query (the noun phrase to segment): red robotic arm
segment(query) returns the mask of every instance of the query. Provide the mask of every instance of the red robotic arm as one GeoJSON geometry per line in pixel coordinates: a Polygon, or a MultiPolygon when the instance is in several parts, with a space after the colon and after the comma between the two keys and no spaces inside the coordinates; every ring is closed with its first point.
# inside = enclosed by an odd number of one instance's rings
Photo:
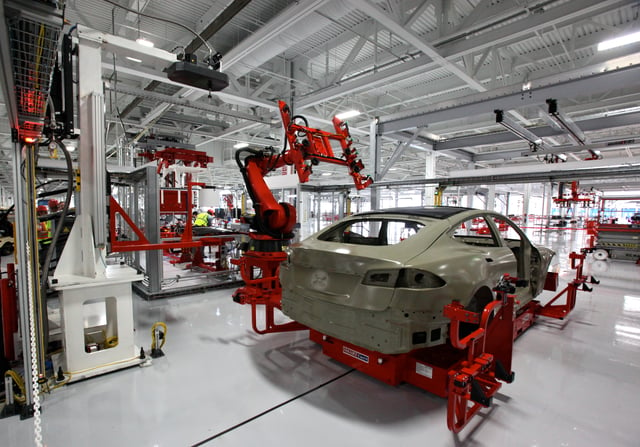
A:
{"type": "Polygon", "coordinates": [[[346,166],[354,180],[355,187],[360,190],[370,185],[374,181],[368,176],[364,176],[360,173],[364,166],[352,144],[352,140],[346,123],[337,118],[333,119],[335,133],[328,132],[308,127],[306,119],[301,116],[292,116],[288,105],[282,101],[278,102],[286,136],[286,143],[283,150],[278,154],[272,147],[261,150],[248,148],[239,150],[236,154],[236,160],[242,173],[249,194],[253,201],[256,214],[251,226],[260,233],[276,239],[290,240],[296,220],[295,208],[287,203],[278,203],[263,178],[270,172],[285,165],[294,165],[301,184],[308,181],[314,165],[324,162],[346,166]],[[342,157],[336,157],[333,152],[332,141],[338,142],[342,150],[342,157]],[[249,154],[243,159],[241,158],[243,154],[249,154]],[[304,126],[297,122],[302,121],[304,126]]]}

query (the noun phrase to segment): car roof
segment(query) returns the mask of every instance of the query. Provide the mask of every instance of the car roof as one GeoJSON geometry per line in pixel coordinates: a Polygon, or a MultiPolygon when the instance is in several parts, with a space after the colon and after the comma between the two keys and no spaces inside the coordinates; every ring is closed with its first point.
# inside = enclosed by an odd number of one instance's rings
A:
{"type": "Polygon", "coordinates": [[[478,211],[472,208],[458,207],[451,207],[445,206],[443,207],[406,207],[390,208],[370,211],[357,214],[356,216],[388,214],[401,214],[432,218],[441,219],[445,219],[457,214],[467,211],[478,211]]]}

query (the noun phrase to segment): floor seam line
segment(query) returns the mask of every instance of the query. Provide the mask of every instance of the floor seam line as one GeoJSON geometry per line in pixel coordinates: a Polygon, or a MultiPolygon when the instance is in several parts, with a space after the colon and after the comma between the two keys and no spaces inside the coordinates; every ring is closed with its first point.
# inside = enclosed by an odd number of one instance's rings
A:
{"type": "Polygon", "coordinates": [[[342,378],[357,370],[353,368],[339,375],[304,392],[266,410],[226,429],[220,432],[194,444],[190,447],[199,447],[213,440],[263,416],[296,400],[314,392],[342,378]]]}

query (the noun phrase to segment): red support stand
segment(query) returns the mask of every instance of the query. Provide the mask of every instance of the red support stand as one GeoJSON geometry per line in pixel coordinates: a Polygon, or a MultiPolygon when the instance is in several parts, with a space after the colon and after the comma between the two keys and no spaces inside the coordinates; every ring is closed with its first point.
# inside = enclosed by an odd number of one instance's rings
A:
{"type": "MultiPolygon", "coordinates": [[[[447,399],[447,425],[452,432],[460,432],[482,408],[490,407],[494,394],[502,387],[502,382],[511,383],[515,376],[512,370],[513,341],[532,326],[538,315],[555,318],[565,318],[575,307],[577,289],[581,287],[585,290],[590,290],[585,284],[588,278],[581,273],[585,254],[570,253],[571,265],[576,271],[576,278],[545,306],[534,300],[520,308],[516,316],[514,286],[517,280],[506,275],[495,289],[497,299],[487,305],[480,314],[469,311],[456,301],[445,306],[443,314],[451,320],[448,343],[430,348],[423,348],[403,354],[384,354],[359,347],[313,330],[310,331],[310,339],[321,345],[324,354],[342,363],[393,386],[406,382],[439,396],[447,399]],[[460,323],[470,323],[478,326],[473,332],[463,337],[459,335],[460,323]],[[568,300],[562,306],[553,303],[566,292],[568,300]]],[[[556,290],[557,277],[552,275],[545,286],[547,290],[556,290]]],[[[592,277],[591,282],[598,283],[592,277]]]]}
{"type": "Polygon", "coordinates": [[[287,256],[283,251],[265,252],[249,250],[239,259],[231,259],[232,264],[239,266],[240,273],[245,285],[234,292],[233,300],[241,304],[249,304],[251,308],[253,330],[259,334],[294,331],[307,329],[307,327],[297,322],[291,322],[280,324],[275,324],[275,309],[281,309],[281,302],[282,290],[279,280],[279,264],[285,260],[287,256]],[[265,316],[264,326],[261,330],[258,326],[258,306],[264,306],[265,316]]]}
{"type": "MultiPolygon", "coordinates": [[[[555,296],[546,304],[538,308],[536,314],[542,316],[559,319],[563,319],[573,310],[575,306],[578,288],[580,287],[585,291],[591,291],[591,288],[585,284],[590,277],[583,275],[583,266],[586,253],[577,253],[573,252],[569,254],[571,262],[571,268],[576,270],[575,278],[560,292],[555,296]],[[564,304],[554,304],[560,297],[566,293],[566,300],[564,304]]],[[[595,284],[600,283],[592,277],[591,282],[595,284]]]]}
{"type": "Polygon", "coordinates": [[[511,370],[513,346],[514,318],[514,296],[501,289],[497,291],[498,300],[492,302],[480,313],[467,311],[457,302],[445,306],[444,314],[452,320],[449,344],[420,349],[404,354],[384,354],[359,347],[313,330],[310,331],[310,339],[322,346],[323,353],[340,362],[393,386],[406,382],[444,398],[448,398],[448,413],[447,422],[450,430],[458,432],[464,428],[475,414],[482,408],[490,406],[493,395],[501,388],[501,381],[510,383],[515,376],[511,370]],[[479,325],[475,331],[463,338],[459,338],[458,329],[461,322],[474,323],[479,325]]]}
{"type": "Polygon", "coordinates": [[[13,335],[18,331],[18,323],[17,300],[16,286],[15,265],[11,263],[7,265],[7,278],[0,279],[0,298],[2,321],[2,334],[0,334],[3,339],[4,355],[7,360],[12,361],[16,360],[15,355],[13,335]]]}

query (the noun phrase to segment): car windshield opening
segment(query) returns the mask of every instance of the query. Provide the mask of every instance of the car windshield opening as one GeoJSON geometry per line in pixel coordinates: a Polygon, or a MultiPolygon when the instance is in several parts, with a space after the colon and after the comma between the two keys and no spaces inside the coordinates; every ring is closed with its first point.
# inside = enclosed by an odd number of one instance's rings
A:
{"type": "Polygon", "coordinates": [[[318,239],[324,241],[364,245],[374,245],[379,246],[394,245],[402,242],[414,236],[419,230],[425,226],[424,223],[405,219],[388,219],[376,218],[374,219],[351,220],[338,225],[321,234],[318,239]]]}

